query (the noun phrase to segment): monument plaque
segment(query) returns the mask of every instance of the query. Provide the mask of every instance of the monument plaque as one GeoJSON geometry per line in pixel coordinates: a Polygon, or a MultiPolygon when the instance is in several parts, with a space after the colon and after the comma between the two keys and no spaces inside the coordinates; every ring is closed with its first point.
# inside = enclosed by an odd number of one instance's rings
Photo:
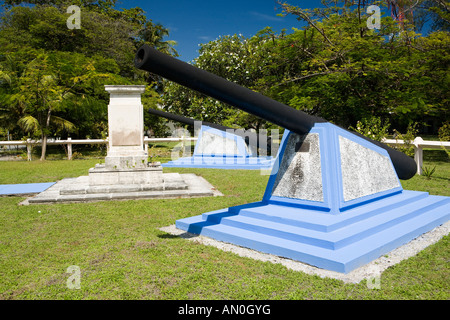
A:
{"type": "Polygon", "coordinates": [[[110,102],[108,107],[109,150],[105,162],[105,167],[115,169],[146,168],[148,155],[144,152],[143,134],[144,130],[143,113],[143,106],[141,102],[141,95],[145,90],[145,86],[135,85],[106,85],[104,89],[110,93],[110,102]]]}

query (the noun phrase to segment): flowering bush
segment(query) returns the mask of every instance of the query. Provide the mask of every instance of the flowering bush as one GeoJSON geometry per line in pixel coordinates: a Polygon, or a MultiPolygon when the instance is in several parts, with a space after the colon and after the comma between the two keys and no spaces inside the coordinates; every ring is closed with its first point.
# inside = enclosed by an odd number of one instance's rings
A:
{"type": "Polygon", "coordinates": [[[450,122],[448,121],[447,121],[440,127],[438,132],[439,136],[439,139],[442,141],[450,141],[450,122]]]}
{"type": "Polygon", "coordinates": [[[381,141],[387,137],[388,133],[388,129],[390,126],[389,122],[383,123],[380,117],[372,117],[371,118],[367,118],[357,122],[356,128],[350,127],[355,131],[365,136],[377,141],[381,141]]]}

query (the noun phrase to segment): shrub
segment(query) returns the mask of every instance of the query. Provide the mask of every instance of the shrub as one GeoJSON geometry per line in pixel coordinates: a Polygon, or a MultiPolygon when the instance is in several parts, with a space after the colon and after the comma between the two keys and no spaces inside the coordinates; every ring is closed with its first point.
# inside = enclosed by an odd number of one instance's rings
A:
{"type": "Polygon", "coordinates": [[[448,121],[447,121],[440,127],[438,132],[439,138],[442,141],[450,141],[450,122],[448,121]]]}
{"type": "Polygon", "coordinates": [[[349,128],[369,138],[377,141],[381,141],[388,136],[388,129],[391,125],[387,122],[383,123],[380,117],[371,117],[371,118],[367,118],[357,122],[356,128],[351,127],[349,128]]]}
{"type": "Polygon", "coordinates": [[[418,123],[414,122],[416,123],[410,123],[407,128],[407,132],[404,134],[401,133],[395,129],[394,130],[394,136],[396,140],[403,140],[405,144],[401,145],[396,145],[394,148],[406,154],[411,157],[414,156],[414,150],[415,148],[413,143],[418,133],[418,128],[417,130],[418,123]]]}

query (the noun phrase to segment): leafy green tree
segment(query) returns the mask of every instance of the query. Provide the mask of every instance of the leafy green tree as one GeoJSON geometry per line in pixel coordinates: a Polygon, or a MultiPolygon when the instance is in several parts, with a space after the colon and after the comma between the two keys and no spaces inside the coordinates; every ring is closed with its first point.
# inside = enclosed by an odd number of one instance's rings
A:
{"type": "Polygon", "coordinates": [[[46,136],[65,136],[70,133],[85,138],[107,137],[107,107],[109,96],[104,89],[104,84],[147,84],[147,90],[143,97],[147,107],[155,107],[159,100],[154,81],[146,73],[135,68],[133,62],[137,47],[145,43],[171,54],[177,55],[173,48],[174,42],[164,40],[169,32],[161,25],[156,25],[146,17],[144,11],[140,8],[116,10],[116,0],[93,1],[89,0],[19,1],[7,1],[0,23],[0,126],[9,129],[19,138],[26,134],[34,134],[44,139],[43,158],[45,157],[45,144],[46,136]],[[66,25],[66,21],[70,14],[66,13],[67,6],[75,4],[81,7],[82,29],[69,30],[66,25]],[[34,4],[32,6],[16,6],[22,3],[34,4]]]}
{"type": "MultiPolygon", "coordinates": [[[[271,28],[264,29],[250,39],[238,35],[226,36],[201,45],[198,58],[193,61],[194,65],[266,95],[307,113],[320,116],[345,127],[355,127],[359,120],[377,118],[390,125],[390,129],[405,129],[410,122],[423,122],[424,117],[448,118],[448,104],[449,34],[444,31],[434,32],[427,36],[422,36],[414,31],[414,25],[409,21],[404,21],[402,27],[387,14],[383,16],[380,30],[369,30],[366,21],[369,16],[364,6],[375,1],[355,1],[326,0],[322,8],[304,9],[281,2],[283,13],[295,16],[306,25],[301,28],[294,28],[289,35],[284,31],[276,35],[271,28]]],[[[163,97],[164,105],[167,110],[208,121],[251,128],[270,128],[271,125],[233,108],[174,84],[168,83],[163,97]]],[[[389,9],[381,2],[377,2],[386,13],[389,9]]]]}

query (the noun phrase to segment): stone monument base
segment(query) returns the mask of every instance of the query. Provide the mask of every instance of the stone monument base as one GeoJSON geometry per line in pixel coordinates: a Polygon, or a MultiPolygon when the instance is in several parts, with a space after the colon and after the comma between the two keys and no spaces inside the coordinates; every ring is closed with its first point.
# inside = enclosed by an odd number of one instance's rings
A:
{"type": "Polygon", "coordinates": [[[152,163],[145,167],[141,168],[115,168],[102,164],[98,164],[89,170],[89,184],[93,186],[101,185],[134,184],[149,184],[154,185],[163,183],[163,169],[160,163],[152,163]]]}
{"type": "Polygon", "coordinates": [[[163,182],[156,184],[107,185],[91,186],[89,183],[90,176],[82,176],[75,178],[67,178],[59,181],[51,187],[32,198],[27,199],[23,204],[73,203],[115,200],[163,199],[170,198],[190,198],[199,197],[222,196],[210,183],[203,178],[193,174],[164,173],[163,176],[163,182]]]}
{"type": "Polygon", "coordinates": [[[119,169],[109,168],[102,164],[98,164],[89,170],[89,175],[76,178],[70,178],[59,181],[55,185],[34,197],[27,200],[29,204],[60,202],[87,202],[105,200],[146,199],[179,198],[214,196],[223,195],[204,179],[193,174],[163,173],[162,168],[160,163],[149,163],[147,168],[135,169],[119,169]]]}

